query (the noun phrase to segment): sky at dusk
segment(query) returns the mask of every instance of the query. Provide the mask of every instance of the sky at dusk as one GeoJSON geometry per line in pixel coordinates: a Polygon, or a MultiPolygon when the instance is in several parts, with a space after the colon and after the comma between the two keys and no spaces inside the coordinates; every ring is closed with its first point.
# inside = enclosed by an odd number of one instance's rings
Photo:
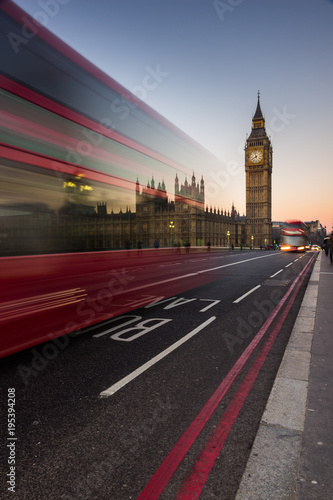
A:
{"type": "MultiPolygon", "coordinates": [[[[204,169],[196,172],[197,177],[204,175],[206,186],[206,204],[229,210],[233,201],[241,214],[245,212],[245,183],[244,150],[246,135],[250,135],[252,119],[257,103],[257,93],[259,88],[261,106],[273,147],[272,220],[292,219],[318,220],[331,232],[333,221],[333,174],[331,149],[333,130],[333,0],[85,0],[54,0],[55,8],[48,16],[46,27],[81,54],[220,159],[228,178],[221,173],[219,189],[208,188],[219,178],[219,171],[215,175],[215,181],[204,169]],[[142,91],[148,66],[159,72],[160,80],[154,88],[142,91]]],[[[14,0],[18,5],[32,15],[36,15],[48,1],[38,0],[14,0]]]]}

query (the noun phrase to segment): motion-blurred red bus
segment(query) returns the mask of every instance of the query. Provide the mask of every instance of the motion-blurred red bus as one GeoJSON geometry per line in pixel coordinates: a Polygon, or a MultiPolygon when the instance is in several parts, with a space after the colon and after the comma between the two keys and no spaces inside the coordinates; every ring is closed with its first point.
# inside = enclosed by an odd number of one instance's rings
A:
{"type": "Polygon", "coordinates": [[[293,251],[304,252],[307,246],[308,242],[308,229],[307,225],[303,222],[299,220],[289,220],[284,222],[281,228],[280,235],[280,250],[285,251],[293,251]]]}
{"type": "MultiPolygon", "coordinates": [[[[152,248],[147,206],[141,200],[149,200],[161,213],[167,207],[170,220],[175,220],[175,203],[167,203],[171,195],[164,186],[172,186],[178,174],[186,176],[203,167],[214,170],[216,159],[197,143],[146,104],[59,39],[10,0],[1,0],[0,5],[0,43],[1,49],[0,72],[0,357],[104,321],[149,302],[161,295],[160,286],[145,292],[151,285],[147,272],[139,294],[135,271],[136,266],[150,265],[152,248]],[[156,188],[154,179],[164,181],[156,188]],[[150,178],[147,186],[139,183],[150,178]]],[[[167,228],[159,249],[159,257],[169,259],[172,235],[167,228]]],[[[175,294],[177,285],[170,281],[169,290],[163,285],[163,296],[175,294]]],[[[197,206],[199,202],[184,196],[178,203],[197,206]]]]}

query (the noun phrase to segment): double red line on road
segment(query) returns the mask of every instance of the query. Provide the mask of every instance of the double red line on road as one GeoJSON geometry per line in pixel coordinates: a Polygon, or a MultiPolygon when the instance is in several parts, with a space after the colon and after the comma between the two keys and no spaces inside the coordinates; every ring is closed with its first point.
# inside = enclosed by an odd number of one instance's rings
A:
{"type": "Polygon", "coordinates": [[[293,304],[307,271],[316,257],[315,254],[295,279],[289,289],[249,345],[242,354],[214,393],[181,437],[139,496],[137,500],[157,500],[165,488],[187,453],[240,372],[278,314],[289,298],[289,302],[257,357],[237,392],[222,417],[217,427],[201,451],[190,474],[184,481],[177,494],[176,499],[181,500],[198,498],[217,457],[258,374],[279,332],[283,323],[293,304]]]}

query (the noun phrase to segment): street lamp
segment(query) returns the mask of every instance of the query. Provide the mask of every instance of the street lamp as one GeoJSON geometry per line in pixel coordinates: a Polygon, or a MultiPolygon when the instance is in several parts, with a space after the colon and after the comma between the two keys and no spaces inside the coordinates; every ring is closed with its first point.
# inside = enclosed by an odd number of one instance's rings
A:
{"type": "Polygon", "coordinates": [[[229,241],[230,236],[230,232],[228,229],[227,234],[228,248],[230,248],[230,239],[229,241]]]}
{"type": "Polygon", "coordinates": [[[173,243],[172,238],[173,232],[174,226],[175,228],[173,221],[170,221],[169,226],[170,231],[171,235],[171,245],[169,246],[173,246],[173,243]]]}
{"type": "Polygon", "coordinates": [[[251,239],[251,249],[253,249],[253,243],[254,237],[252,234],[251,239]]]}

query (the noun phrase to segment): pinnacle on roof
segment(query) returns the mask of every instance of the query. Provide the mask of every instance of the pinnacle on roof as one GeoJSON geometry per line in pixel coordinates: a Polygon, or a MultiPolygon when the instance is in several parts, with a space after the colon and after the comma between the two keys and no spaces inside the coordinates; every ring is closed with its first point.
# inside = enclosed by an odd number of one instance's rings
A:
{"type": "Polygon", "coordinates": [[[256,111],[254,116],[253,119],[263,119],[263,117],[260,105],[260,93],[258,89],[258,101],[256,111]]]}

